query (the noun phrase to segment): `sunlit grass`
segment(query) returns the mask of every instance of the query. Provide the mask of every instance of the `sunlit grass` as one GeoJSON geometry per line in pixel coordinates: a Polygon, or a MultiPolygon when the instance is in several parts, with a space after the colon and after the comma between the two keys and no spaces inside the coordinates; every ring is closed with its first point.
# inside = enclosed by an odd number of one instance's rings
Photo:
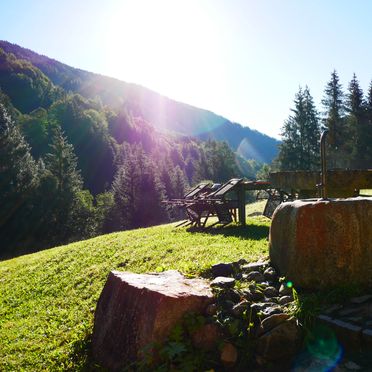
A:
{"type": "MultiPolygon", "coordinates": [[[[92,239],[0,262],[0,371],[46,371],[93,369],[89,358],[89,340],[91,335],[95,306],[108,274],[112,269],[142,272],[176,269],[189,274],[198,274],[214,263],[235,260],[242,258],[252,261],[267,255],[267,239],[270,221],[263,217],[256,217],[247,219],[248,225],[244,228],[232,225],[222,229],[212,229],[208,232],[189,232],[184,228],[174,228],[174,224],[105,235],[92,239]]],[[[261,206],[261,202],[247,208],[247,214],[253,213],[261,206]]]]}

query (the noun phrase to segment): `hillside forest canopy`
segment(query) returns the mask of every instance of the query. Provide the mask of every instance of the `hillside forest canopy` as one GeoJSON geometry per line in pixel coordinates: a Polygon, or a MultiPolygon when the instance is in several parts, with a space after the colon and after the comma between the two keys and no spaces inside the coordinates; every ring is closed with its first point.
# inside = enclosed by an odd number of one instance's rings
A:
{"type": "Polygon", "coordinates": [[[125,103],[119,106],[103,104],[101,97],[89,98],[71,89],[80,83],[82,72],[77,80],[67,68],[63,72],[48,65],[51,76],[62,85],[55,84],[38,68],[28,60],[19,58],[0,49],[0,189],[1,208],[0,215],[0,256],[9,257],[114,231],[149,226],[182,218],[178,211],[170,210],[162,201],[166,199],[182,197],[190,186],[204,180],[223,182],[235,176],[255,177],[263,165],[254,160],[246,160],[234,152],[227,143],[208,139],[203,141],[194,137],[178,134],[160,132],[143,117],[141,104],[125,103]]]}
{"type": "Polygon", "coordinates": [[[72,68],[12,44],[0,42],[0,200],[2,207],[0,214],[0,257],[10,257],[110,232],[154,225],[183,218],[178,211],[169,209],[161,200],[181,197],[189,187],[203,180],[211,180],[222,183],[233,177],[264,178],[271,169],[319,169],[319,133],[324,127],[330,130],[330,154],[334,167],[368,167],[372,158],[371,134],[372,102],[372,86],[365,98],[355,75],[351,81],[347,95],[343,93],[336,71],[332,73],[331,81],[326,85],[322,117],[317,111],[307,87],[296,93],[293,112],[284,124],[279,154],[271,165],[262,163],[262,158],[271,162],[278,142],[257,132],[252,134],[251,142],[257,142],[263,149],[261,158],[246,158],[251,152],[252,146],[238,152],[237,137],[232,138],[232,133],[245,133],[242,127],[206,111],[175,103],[164,118],[169,130],[160,130],[151,104],[155,99],[153,94],[140,87],[127,91],[123,90],[122,82],[72,68]],[[195,121],[205,128],[209,128],[213,136],[191,134],[197,132],[195,121]],[[182,133],[177,128],[186,128],[185,117],[191,122],[189,134],[182,133]],[[169,131],[173,119],[175,130],[169,131]],[[215,140],[225,138],[227,142],[215,140]]]}

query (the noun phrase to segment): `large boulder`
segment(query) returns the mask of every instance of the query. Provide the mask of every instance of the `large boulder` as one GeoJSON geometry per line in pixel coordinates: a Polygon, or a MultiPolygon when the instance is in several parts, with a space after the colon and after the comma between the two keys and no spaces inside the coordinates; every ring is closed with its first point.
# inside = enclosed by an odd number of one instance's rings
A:
{"type": "Polygon", "coordinates": [[[270,257],[272,265],[284,276],[293,282],[295,286],[305,288],[327,288],[348,283],[353,283],[364,286],[372,285],[372,198],[359,198],[307,201],[296,200],[298,201],[284,203],[277,208],[273,216],[270,232],[270,257]]]}
{"type": "Polygon", "coordinates": [[[163,342],[185,313],[189,312],[202,313],[212,299],[212,293],[207,282],[201,279],[187,279],[177,271],[171,271],[155,274],[136,274],[128,272],[111,271],[98,302],[95,314],[92,347],[94,358],[105,367],[112,371],[121,370],[131,363],[142,358],[145,349],[154,344],[163,342]]]}

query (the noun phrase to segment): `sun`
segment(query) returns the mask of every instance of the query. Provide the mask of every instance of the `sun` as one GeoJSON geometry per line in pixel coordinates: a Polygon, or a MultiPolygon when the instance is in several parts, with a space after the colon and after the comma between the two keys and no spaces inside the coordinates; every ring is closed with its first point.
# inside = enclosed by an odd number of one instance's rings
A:
{"type": "Polygon", "coordinates": [[[184,2],[165,0],[150,1],[142,0],[117,2],[117,6],[113,9],[106,33],[106,39],[105,51],[107,58],[106,62],[110,75],[146,86],[177,99],[197,104],[198,95],[205,96],[203,88],[215,83],[217,78],[221,81],[223,65],[223,60],[218,49],[218,33],[213,26],[213,19],[210,18],[208,10],[202,8],[202,2],[192,0],[184,2]]]}

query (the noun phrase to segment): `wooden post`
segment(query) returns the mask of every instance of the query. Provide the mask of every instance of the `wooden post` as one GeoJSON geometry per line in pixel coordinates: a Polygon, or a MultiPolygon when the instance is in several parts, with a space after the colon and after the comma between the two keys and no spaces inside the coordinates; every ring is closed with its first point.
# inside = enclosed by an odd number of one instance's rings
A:
{"type": "Polygon", "coordinates": [[[244,226],[246,225],[246,208],[245,210],[246,205],[245,192],[245,188],[243,184],[240,184],[238,190],[238,209],[239,219],[239,223],[244,226]]]}

